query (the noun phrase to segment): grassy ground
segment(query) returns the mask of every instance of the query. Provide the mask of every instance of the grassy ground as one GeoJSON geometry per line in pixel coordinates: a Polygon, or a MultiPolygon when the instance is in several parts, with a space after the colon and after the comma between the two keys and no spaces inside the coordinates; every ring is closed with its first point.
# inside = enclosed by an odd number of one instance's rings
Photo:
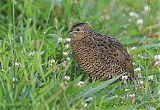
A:
{"type": "Polygon", "coordinates": [[[53,110],[103,110],[123,110],[127,109],[152,110],[160,110],[160,56],[155,56],[160,54],[160,0],[148,0],[152,3],[147,5],[147,0],[98,0],[74,0],[74,2],[71,0],[11,0],[1,0],[0,3],[0,108],[5,109],[22,110],[26,109],[53,110]],[[115,81],[122,76],[119,76],[107,81],[98,81],[92,82],[87,75],[76,66],[76,62],[69,47],[69,38],[67,34],[71,25],[76,22],[88,22],[95,31],[112,36],[121,41],[127,48],[129,52],[133,57],[133,62],[135,70],[135,75],[139,78],[136,86],[133,82],[115,81]]]}

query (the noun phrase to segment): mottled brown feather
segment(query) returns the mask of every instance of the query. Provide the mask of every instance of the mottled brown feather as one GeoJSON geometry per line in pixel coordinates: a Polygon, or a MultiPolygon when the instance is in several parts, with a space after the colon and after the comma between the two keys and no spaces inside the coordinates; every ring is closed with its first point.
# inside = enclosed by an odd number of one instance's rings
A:
{"type": "Polygon", "coordinates": [[[84,70],[92,77],[95,79],[109,79],[115,76],[120,74],[127,73],[129,77],[133,79],[134,77],[134,75],[133,66],[131,62],[131,58],[127,51],[121,43],[117,40],[113,38],[102,35],[91,30],[91,29],[89,25],[85,23],[81,23],[74,25],[71,30],[72,34],[71,45],[73,52],[74,56],[75,55],[78,65],[84,70]]]}

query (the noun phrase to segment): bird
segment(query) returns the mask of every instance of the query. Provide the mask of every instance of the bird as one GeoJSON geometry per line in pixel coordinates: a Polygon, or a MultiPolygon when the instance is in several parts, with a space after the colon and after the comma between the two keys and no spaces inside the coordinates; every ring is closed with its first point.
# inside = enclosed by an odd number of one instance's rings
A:
{"type": "Polygon", "coordinates": [[[68,33],[71,37],[71,41],[70,43],[73,55],[74,55],[78,65],[83,70],[93,79],[96,80],[107,80],[122,74],[124,73],[128,74],[127,75],[130,79],[134,79],[134,71],[132,63],[132,59],[130,55],[128,53],[126,49],[122,43],[116,39],[112,37],[106,36],[92,30],[91,26],[87,23],[82,23],[84,22],[80,23],[77,23],[73,24],[73,25],[68,33]]]}

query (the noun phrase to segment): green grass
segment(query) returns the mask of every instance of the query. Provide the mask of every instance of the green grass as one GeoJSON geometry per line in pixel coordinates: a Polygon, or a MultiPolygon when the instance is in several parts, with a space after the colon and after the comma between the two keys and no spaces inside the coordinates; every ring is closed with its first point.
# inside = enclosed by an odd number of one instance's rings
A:
{"type": "Polygon", "coordinates": [[[155,55],[160,55],[160,38],[152,38],[147,36],[147,27],[152,26],[152,33],[160,33],[160,25],[157,23],[160,23],[160,0],[153,0],[150,5],[150,12],[148,13],[144,11],[144,6],[147,6],[147,0],[97,0],[79,0],[75,3],[71,0],[11,0],[1,0],[0,3],[0,108],[5,109],[22,110],[26,109],[43,110],[47,109],[58,110],[118,110],[132,109],[135,110],[160,110],[160,64],[154,66],[155,59],[154,58],[155,55]],[[66,46],[70,43],[65,41],[69,37],[67,34],[71,26],[74,22],[88,22],[95,31],[114,37],[119,40],[125,45],[129,52],[133,57],[134,68],[141,68],[141,72],[135,72],[135,75],[139,75],[143,76],[138,80],[144,82],[138,87],[131,81],[124,83],[124,81],[116,80],[122,76],[118,76],[108,81],[92,81],[81,69],[76,66],[75,58],[72,56],[71,49],[66,46]],[[130,17],[131,12],[135,12],[139,16],[136,18],[130,17]],[[143,19],[143,24],[137,24],[137,20],[143,19]],[[148,76],[153,76],[153,80],[148,80],[148,76]],[[66,76],[70,76],[69,80],[63,78],[66,76]],[[80,86],[79,82],[81,81],[85,82],[80,86]],[[16,64],[16,69],[14,66],[14,59],[16,64]],[[107,20],[103,17],[110,17],[107,20]],[[137,47],[134,49],[130,49],[133,47],[137,47]],[[15,78],[14,75],[14,69],[15,69],[15,78]],[[68,53],[66,56],[64,52],[68,53]]]}

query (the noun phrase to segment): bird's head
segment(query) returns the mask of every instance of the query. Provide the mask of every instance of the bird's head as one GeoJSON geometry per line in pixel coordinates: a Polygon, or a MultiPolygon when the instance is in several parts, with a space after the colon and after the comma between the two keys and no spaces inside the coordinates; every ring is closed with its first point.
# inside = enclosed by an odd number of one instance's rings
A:
{"type": "Polygon", "coordinates": [[[83,37],[85,33],[89,32],[90,30],[91,32],[91,28],[88,23],[78,23],[74,24],[68,33],[69,35],[75,37],[73,38],[79,37],[83,37]]]}

